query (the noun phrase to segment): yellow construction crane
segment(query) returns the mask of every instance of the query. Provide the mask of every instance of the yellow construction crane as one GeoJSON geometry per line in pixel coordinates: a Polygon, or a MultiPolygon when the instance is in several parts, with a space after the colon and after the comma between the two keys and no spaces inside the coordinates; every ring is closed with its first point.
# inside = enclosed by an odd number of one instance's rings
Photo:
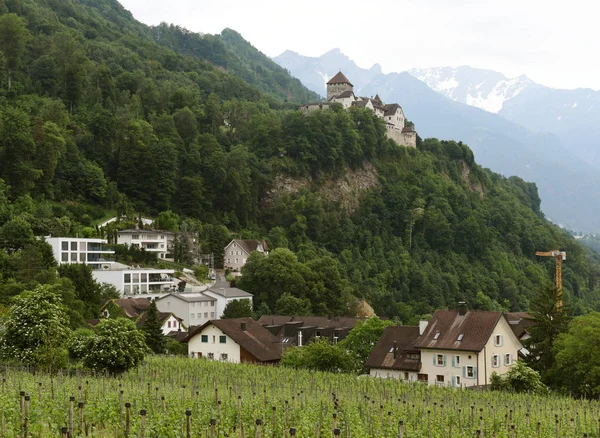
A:
{"type": "Polygon", "coordinates": [[[556,285],[558,297],[558,301],[557,305],[560,309],[562,306],[562,261],[566,260],[566,251],[555,250],[553,251],[543,252],[538,250],[535,255],[539,256],[554,257],[556,266],[556,285]]]}

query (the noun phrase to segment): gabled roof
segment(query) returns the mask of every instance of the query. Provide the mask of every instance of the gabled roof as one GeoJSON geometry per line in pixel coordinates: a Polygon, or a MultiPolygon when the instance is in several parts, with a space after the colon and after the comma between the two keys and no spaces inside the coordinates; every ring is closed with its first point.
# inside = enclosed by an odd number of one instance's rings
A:
{"type": "Polygon", "coordinates": [[[171,293],[156,299],[156,301],[161,301],[169,297],[173,297],[181,300],[187,302],[213,301],[217,300],[212,297],[204,295],[203,293],[171,293]]]}
{"type": "Polygon", "coordinates": [[[341,84],[343,83],[348,84],[353,87],[353,85],[345,76],[340,70],[339,72],[327,82],[327,85],[334,84],[341,84]]]}
{"type": "Polygon", "coordinates": [[[150,300],[146,298],[123,298],[121,299],[114,299],[109,301],[105,303],[101,310],[104,310],[108,304],[112,303],[118,307],[122,308],[127,317],[132,318],[137,318],[143,314],[150,306],[150,300]]]}
{"type": "Polygon", "coordinates": [[[361,108],[365,108],[369,101],[369,99],[364,99],[362,100],[353,101],[352,103],[352,107],[353,106],[361,108]]]}
{"type": "Polygon", "coordinates": [[[245,240],[237,239],[233,239],[226,247],[227,249],[230,245],[235,242],[238,246],[249,254],[253,251],[257,250],[258,246],[262,245],[264,251],[268,251],[268,249],[265,241],[260,242],[260,241],[255,239],[245,240]]]}
{"type": "Polygon", "coordinates": [[[513,332],[518,339],[522,339],[523,336],[527,334],[530,327],[536,323],[533,318],[528,312],[510,312],[505,314],[507,320],[513,332]]]}
{"type": "Polygon", "coordinates": [[[354,95],[353,91],[347,90],[337,95],[332,97],[332,99],[337,98],[346,98],[353,97],[354,95]]]}
{"type": "Polygon", "coordinates": [[[367,368],[379,368],[412,371],[419,371],[420,367],[420,359],[409,358],[407,354],[418,354],[418,350],[414,345],[419,336],[419,326],[388,326],[375,346],[366,362],[367,368]],[[394,348],[396,348],[396,353],[394,358],[394,348]]]}
{"type": "Polygon", "coordinates": [[[200,335],[203,330],[210,325],[214,325],[257,359],[262,362],[276,361],[281,359],[281,347],[277,338],[266,329],[251,318],[237,318],[231,319],[211,320],[199,327],[194,328],[189,334],[185,341],[187,342],[195,336],[200,335]],[[242,329],[242,323],[245,323],[245,330],[242,329]]]}
{"type": "Polygon", "coordinates": [[[398,110],[398,109],[402,112],[403,112],[401,107],[400,105],[396,103],[391,103],[393,104],[388,104],[384,105],[385,112],[384,116],[390,116],[395,115],[398,110]]]}
{"type": "Polygon", "coordinates": [[[477,352],[481,351],[489,339],[498,322],[503,316],[501,312],[483,311],[468,311],[463,315],[459,315],[459,312],[455,310],[436,310],[426,329],[415,345],[418,349],[437,349],[470,351],[477,352]],[[462,339],[458,341],[459,335],[463,335],[462,339]]]}
{"type": "Polygon", "coordinates": [[[361,319],[349,317],[336,317],[306,316],[267,315],[262,315],[257,322],[262,326],[284,325],[285,323],[296,322],[300,322],[302,327],[311,326],[319,328],[354,328],[359,320],[361,319]]]}
{"type": "MultiPolygon", "coordinates": [[[[170,312],[158,312],[159,321],[163,324],[172,316],[176,319],[181,323],[182,323],[182,319],[170,312]]],[[[144,312],[138,319],[135,324],[139,327],[143,325],[147,318],[148,313],[144,312]]]]}
{"type": "Polygon", "coordinates": [[[378,94],[376,94],[375,98],[373,100],[377,101],[378,103],[382,104],[382,101],[378,94]]]}

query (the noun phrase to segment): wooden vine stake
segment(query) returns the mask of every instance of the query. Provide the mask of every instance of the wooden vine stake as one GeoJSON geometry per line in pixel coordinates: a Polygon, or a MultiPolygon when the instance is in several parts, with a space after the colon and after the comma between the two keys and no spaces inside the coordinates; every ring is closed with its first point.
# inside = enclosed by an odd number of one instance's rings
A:
{"type": "Polygon", "coordinates": [[[130,434],[130,415],[131,403],[127,402],[125,404],[125,437],[128,438],[130,434]]]}
{"type": "Polygon", "coordinates": [[[140,412],[141,419],[140,422],[140,436],[141,438],[145,438],[146,420],[147,411],[144,409],[143,408],[140,412]]]}
{"type": "Polygon", "coordinates": [[[398,438],[404,438],[404,421],[402,420],[401,419],[398,423],[398,438]]]}
{"type": "Polygon", "coordinates": [[[210,428],[211,438],[213,438],[215,437],[216,429],[216,419],[212,418],[210,420],[210,428]]]}
{"type": "Polygon", "coordinates": [[[185,411],[186,419],[186,438],[191,438],[191,415],[192,413],[190,409],[188,409],[185,411]]]}
{"type": "Polygon", "coordinates": [[[24,398],[24,407],[23,428],[23,438],[27,438],[28,432],[29,411],[30,409],[30,397],[31,396],[27,395],[24,398]]]}
{"type": "Polygon", "coordinates": [[[68,424],[69,429],[68,434],[69,432],[69,437],[73,437],[74,435],[74,405],[75,397],[70,395],[69,400],[69,415],[68,419],[69,425],[68,424]]]}
{"type": "Polygon", "coordinates": [[[263,423],[262,419],[256,419],[256,438],[261,438],[261,431],[263,423]]]}

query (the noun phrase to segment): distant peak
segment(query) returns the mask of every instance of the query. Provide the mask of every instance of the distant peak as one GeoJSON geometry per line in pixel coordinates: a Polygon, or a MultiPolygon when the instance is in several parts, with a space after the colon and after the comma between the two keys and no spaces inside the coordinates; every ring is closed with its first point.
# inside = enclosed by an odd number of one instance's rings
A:
{"type": "Polygon", "coordinates": [[[280,54],[281,55],[276,56],[276,58],[287,56],[300,56],[300,54],[299,53],[292,50],[285,50],[285,51],[280,54]]]}

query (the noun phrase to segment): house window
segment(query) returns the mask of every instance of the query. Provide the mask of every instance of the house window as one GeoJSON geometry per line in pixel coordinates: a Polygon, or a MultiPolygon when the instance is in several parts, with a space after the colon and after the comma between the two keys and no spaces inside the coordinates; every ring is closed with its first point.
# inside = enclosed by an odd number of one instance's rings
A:
{"type": "Polygon", "coordinates": [[[124,274],[124,283],[131,283],[131,274],[124,274]]]}
{"type": "Polygon", "coordinates": [[[195,319],[195,314],[193,313],[191,313],[191,319],[195,319]]]}
{"type": "Polygon", "coordinates": [[[216,337],[214,334],[212,337],[212,343],[215,343],[216,341],[216,337]]]}
{"type": "Polygon", "coordinates": [[[223,343],[222,344],[226,343],[226,338],[227,340],[226,336],[219,336],[219,343],[223,343]]]}
{"type": "Polygon", "coordinates": [[[456,355],[452,357],[453,361],[453,366],[456,367],[460,367],[460,355],[456,355]]]}
{"type": "Polygon", "coordinates": [[[213,318],[215,317],[215,313],[213,312],[212,311],[210,315],[212,319],[213,318]]]}
{"type": "Polygon", "coordinates": [[[460,333],[457,339],[457,341],[462,341],[462,340],[464,337],[464,333],[460,333]]]}
{"type": "Polygon", "coordinates": [[[436,382],[439,383],[444,383],[444,376],[442,375],[437,375],[436,378],[436,382]]]}
{"type": "Polygon", "coordinates": [[[77,251],[77,242],[71,242],[71,251],[77,251]]]}
{"type": "Polygon", "coordinates": [[[455,376],[455,384],[456,386],[460,386],[461,384],[461,377],[459,376],[455,376]]]}
{"type": "Polygon", "coordinates": [[[228,258],[227,261],[228,264],[230,264],[230,258],[228,258]]]}
{"type": "Polygon", "coordinates": [[[204,343],[208,343],[208,335],[201,335],[201,342],[204,343]]]}
{"type": "Polygon", "coordinates": [[[222,353],[221,356],[221,360],[225,361],[228,360],[228,354],[224,353],[222,353]]]}
{"type": "MultiPolygon", "coordinates": [[[[64,262],[68,262],[68,254],[67,252],[63,252],[61,256],[61,261],[64,262]]],[[[65,243],[67,242],[62,242],[65,243]]]]}
{"type": "Polygon", "coordinates": [[[497,354],[492,356],[492,367],[498,367],[499,365],[499,356],[497,354]]]}
{"type": "Polygon", "coordinates": [[[80,253],[79,261],[82,263],[84,263],[86,260],[86,254],[84,253],[80,253]]]}
{"type": "Polygon", "coordinates": [[[408,382],[409,378],[409,374],[408,372],[404,372],[404,380],[407,380],[408,382]]]}
{"type": "Polygon", "coordinates": [[[235,260],[236,265],[238,262],[239,264],[239,260],[237,257],[235,260]]]}
{"type": "Polygon", "coordinates": [[[214,359],[214,353],[208,353],[207,357],[209,358],[207,359],[214,359]]]}
{"type": "Polygon", "coordinates": [[[196,307],[196,303],[194,302],[192,302],[191,305],[191,307],[196,307]]]}
{"type": "Polygon", "coordinates": [[[61,247],[63,251],[68,251],[69,247],[68,243],[67,241],[63,241],[61,244],[61,247]]]}
{"type": "Polygon", "coordinates": [[[166,305],[167,303],[167,308],[170,308],[171,306],[171,304],[168,300],[167,302],[166,305]]]}
{"type": "Polygon", "coordinates": [[[139,235],[135,234],[133,234],[132,237],[133,240],[137,240],[139,239],[139,235]]]}
{"type": "Polygon", "coordinates": [[[71,253],[71,261],[73,262],[77,262],[77,253],[71,253]]]}
{"type": "Polygon", "coordinates": [[[215,305],[215,303],[213,300],[210,305],[212,307],[216,306],[215,305]]]}
{"type": "Polygon", "coordinates": [[[472,366],[467,366],[466,369],[466,377],[469,378],[474,378],[474,367],[472,366]]]}
{"type": "Polygon", "coordinates": [[[435,365],[438,366],[445,366],[445,356],[441,354],[437,354],[435,360],[435,365]]]}
{"type": "Polygon", "coordinates": [[[417,380],[421,382],[428,382],[428,374],[423,374],[419,373],[418,375],[417,373],[417,380]]]}
{"type": "Polygon", "coordinates": [[[167,327],[170,328],[171,328],[171,321],[168,321],[167,323],[167,327]]]}
{"type": "Polygon", "coordinates": [[[141,282],[143,283],[147,283],[148,281],[148,277],[147,279],[148,274],[146,273],[142,273],[141,276],[141,282]]]}
{"type": "Polygon", "coordinates": [[[205,312],[204,314],[204,318],[208,318],[208,312],[205,312]]]}
{"type": "Polygon", "coordinates": [[[434,340],[437,340],[439,338],[440,334],[440,332],[436,332],[436,334],[434,336],[434,340]]]}
{"type": "Polygon", "coordinates": [[[504,355],[504,362],[505,366],[507,366],[511,365],[512,361],[512,358],[510,353],[508,353],[504,355]]]}
{"type": "Polygon", "coordinates": [[[497,346],[502,346],[503,342],[502,343],[503,339],[502,335],[495,335],[494,338],[494,345],[497,346]]]}

